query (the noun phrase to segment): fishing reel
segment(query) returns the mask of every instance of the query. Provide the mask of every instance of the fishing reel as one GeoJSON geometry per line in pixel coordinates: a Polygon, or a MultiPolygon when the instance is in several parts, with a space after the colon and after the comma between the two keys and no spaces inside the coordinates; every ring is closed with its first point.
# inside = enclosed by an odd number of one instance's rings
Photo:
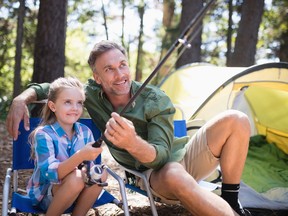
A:
{"type": "Polygon", "coordinates": [[[84,180],[86,184],[90,186],[96,184],[102,187],[107,186],[108,186],[108,183],[106,182],[102,182],[102,179],[103,175],[106,175],[105,168],[107,166],[98,164],[92,166],[91,168],[90,163],[89,161],[85,161],[77,167],[81,170],[84,165],[86,168],[86,176],[84,180]]]}
{"type": "Polygon", "coordinates": [[[108,186],[108,183],[106,182],[102,182],[102,178],[105,171],[105,167],[104,165],[96,164],[90,168],[90,172],[88,169],[87,172],[87,176],[88,180],[86,184],[91,185],[96,184],[102,187],[107,186],[108,186]]]}

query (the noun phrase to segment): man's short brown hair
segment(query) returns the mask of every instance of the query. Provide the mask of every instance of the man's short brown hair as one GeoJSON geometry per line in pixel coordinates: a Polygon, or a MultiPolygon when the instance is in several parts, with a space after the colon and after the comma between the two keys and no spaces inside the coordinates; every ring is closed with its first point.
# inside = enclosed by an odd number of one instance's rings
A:
{"type": "Polygon", "coordinates": [[[124,48],[120,45],[114,42],[106,40],[103,40],[98,43],[95,44],[91,52],[90,53],[88,60],[88,63],[90,67],[93,72],[96,72],[95,62],[98,57],[102,54],[112,49],[116,49],[120,50],[126,57],[126,52],[124,48]]]}

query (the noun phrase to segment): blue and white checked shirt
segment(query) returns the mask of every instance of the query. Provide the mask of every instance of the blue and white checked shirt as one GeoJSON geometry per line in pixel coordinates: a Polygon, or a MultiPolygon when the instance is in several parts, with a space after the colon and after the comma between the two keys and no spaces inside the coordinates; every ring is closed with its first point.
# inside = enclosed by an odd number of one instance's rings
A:
{"type": "Polygon", "coordinates": [[[84,147],[88,143],[94,141],[93,135],[90,129],[86,125],[76,122],[74,125],[74,129],[75,133],[71,141],[67,135],[58,122],[57,122],[52,125],[47,125],[39,128],[35,134],[34,141],[35,139],[34,149],[36,158],[34,171],[28,183],[27,188],[27,193],[32,200],[33,205],[36,206],[42,199],[46,193],[48,188],[52,184],[58,184],[62,182],[58,178],[58,167],[61,162],[67,159],[80,149],[84,147]]]}

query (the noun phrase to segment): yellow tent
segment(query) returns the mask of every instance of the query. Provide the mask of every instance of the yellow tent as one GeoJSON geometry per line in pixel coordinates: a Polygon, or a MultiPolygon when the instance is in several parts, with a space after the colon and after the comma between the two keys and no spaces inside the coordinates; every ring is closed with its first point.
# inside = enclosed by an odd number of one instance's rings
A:
{"type": "MultiPolygon", "coordinates": [[[[160,88],[166,92],[170,97],[173,103],[183,110],[188,125],[194,122],[200,122],[204,123],[218,113],[228,109],[237,109],[246,113],[250,118],[252,126],[252,135],[261,134],[267,136],[268,141],[276,142],[279,148],[288,154],[288,63],[267,63],[246,68],[240,67],[220,67],[212,65],[202,64],[193,64],[185,66],[174,72],[170,75],[160,84],[160,88]]],[[[175,119],[180,118],[180,112],[176,112],[175,119]]]]}
{"type": "Polygon", "coordinates": [[[185,66],[166,77],[159,87],[170,96],[172,101],[178,108],[174,119],[180,119],[183,112],[187,123],[187,129],[188,135],[191,135],[206,122],[218,113],[228,109],[236,109],[246,113],[249,118],[251,125],[251,136],[248,154],[241,180],[241,188],[239,194],[239,198],[243,206],[247,208],[254,208],[280,210],[284,210],[286,214],[288,210],[287,199],[288,201],[288,150],[288,63],[267,63],[246,68],[234,67],[220,67],[204,64],[194,64],[185,66]]]}

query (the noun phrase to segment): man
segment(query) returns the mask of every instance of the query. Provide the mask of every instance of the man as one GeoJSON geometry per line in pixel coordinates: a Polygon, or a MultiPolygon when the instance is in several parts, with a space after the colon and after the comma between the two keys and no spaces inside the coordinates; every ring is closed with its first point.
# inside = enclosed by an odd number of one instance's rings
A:
{"type": "MultiPolygon", "coordinates": [[[[250,133],[250,127],[248,119],[243,113],[231,110],[220,114],[203,126],[189,141],[187,137],[174,139],[172,121],[175,110],[169,98],[160,90],[152,86],[146,87],[122,116],[117,115],[139,88],[142,85],[132,80],[125,51],[121,46],[109,41],[101,41],[95,45],[90,54],[88,62],[93,72],[94,80],[88,80],[85,91],[87,95],[85,105],[91,117],[104,134],[106,143],[112,155],[118,163],[128,168],[145,172],[149,180],[153,194],[159,197],[165,202],[179,200],[184,207],[194,215],[247,215],[238,203],[238,195],[240,180],[244,166],[248,149],[250,133]],[[197,182],[210,174],[220,163],[223,179],[221,197],[200,187],[197,182]]],[[[50,84],[35,84],[13,100],[6,122],[9,133],[16,139],[18,135],[18,125],[22,118],[28,128],[28,118],[29,120],[27,105],[33,101],[44,98],[50,84]]]]}

